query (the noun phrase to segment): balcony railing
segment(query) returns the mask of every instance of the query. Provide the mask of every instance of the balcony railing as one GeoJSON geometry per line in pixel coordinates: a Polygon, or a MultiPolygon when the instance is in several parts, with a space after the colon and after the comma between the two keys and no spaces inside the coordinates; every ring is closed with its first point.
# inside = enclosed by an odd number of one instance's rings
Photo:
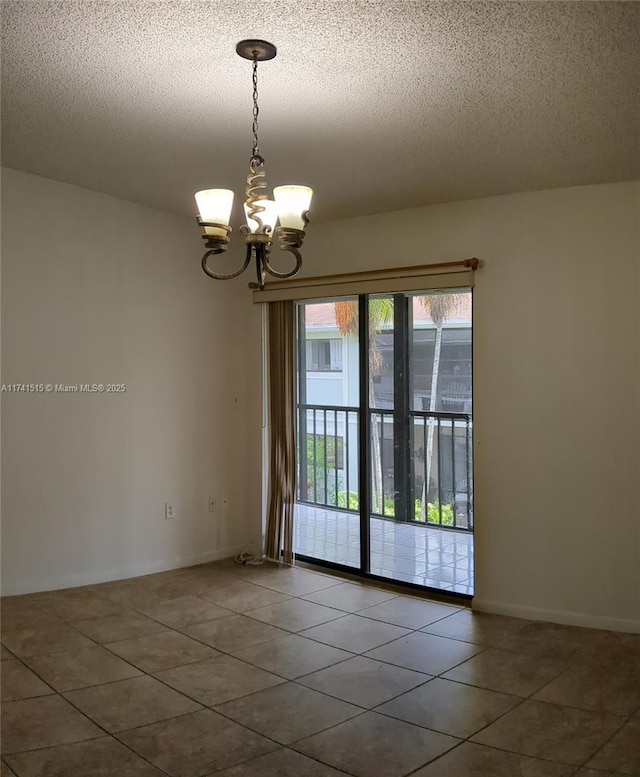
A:
{"type": "Polygon", "coordinates": [[[422,510],[432,514],[426,522],[464,530],[473,530],[473,450],[472,439],[473,427],[471,415],[467,413],[416,411],[410,411],[410,448],[413,453],[410,460],[411,466],[410,480],[413,490],[412,495],[416,509],[420,501],[422,510]],[[427,483],[426,498],[416,490],[419,483],[427,483]]]}
{"type": "Polygon", "coordinates": [[[347,494],[358,493],[358,446],[359,412],[358,407],[299,404],[298,409],[298,501],[335,508],[350,509],[347,494]]]}
{"type": "MultiPolygon", "coordinates": [[[[472,433],[471,415],[465,413],[410,411],[408,421],[406,473],[396,478],[397,447],[393,424],[399,421],[390,410],[369,409],[371,433],[371,514],[398,521],[406,521],[470,531],[473,527],[472,433]]],[[[298,404],[298,502],[359,512],[359,482],[358,451],[360,410],[356,407],[298,404]]]]}

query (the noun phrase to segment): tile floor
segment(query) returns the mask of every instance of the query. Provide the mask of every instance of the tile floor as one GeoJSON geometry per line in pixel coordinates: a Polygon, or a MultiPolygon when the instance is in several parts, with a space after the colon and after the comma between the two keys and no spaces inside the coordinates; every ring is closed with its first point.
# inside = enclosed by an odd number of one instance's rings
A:
{"type": "MultiPolygon", "coordinates": [[[[371,541],[371,572],[380,577],[473,596],[474,554],[472,533],[397,522],[372,517],[370,525],[371,541]]],[[[360,565],[359,515],[303,504],[297,504],[295,508],[295,552],[313,558],[355,567],[360,565]]]]}
{"type": "Polygon", "coordinates": [[[227,561],[129,580],[2,600],[2,777],[345,777],[592,777],[640,775],[640,636],[575,628],[473,613],[469,610],[297,568],[243,567],[227,561]]]}

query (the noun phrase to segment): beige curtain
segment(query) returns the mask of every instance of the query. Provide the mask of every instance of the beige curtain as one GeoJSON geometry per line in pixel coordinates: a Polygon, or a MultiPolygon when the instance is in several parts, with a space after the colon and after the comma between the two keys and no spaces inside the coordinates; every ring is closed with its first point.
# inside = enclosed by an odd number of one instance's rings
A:
{"type": "Polygon", "coordinates": [[[290,301],[269,302],[268,311],[268,347],[269,363],[268,367],[269,409],[269,491],[265,554],[268,558],[280,561],[280,552],[282,548],[284,563],[293,564],[293,537],[296,466],[295,423],[295,392],[296,388],[295,359],[295,332],[294,303],[290,301]]]}

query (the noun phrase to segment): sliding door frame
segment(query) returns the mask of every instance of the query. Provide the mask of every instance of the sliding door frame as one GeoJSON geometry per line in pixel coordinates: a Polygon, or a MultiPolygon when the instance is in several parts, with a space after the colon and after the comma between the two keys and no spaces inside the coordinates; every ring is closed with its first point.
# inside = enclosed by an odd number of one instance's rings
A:
{"type": "MultiPolygon", "coordinates": [[[[360,554],[360,567],[355,567],[295,552],[295,558],[305,563],[388,584],[429,593],[430,597],[451,602],[473,599],[473,595],[443,590],[405,581],[400,581],[371,573],[370,556],[372,486],[371,425],[370,368],[369,358],[370,350],[369,302],[372,297],[391,295],[379,293],[358,294],[359,409],[358,452],[360,554]]],[[[414,500],[410,463],[410,428],[407,421],[410,417],[410,364],[412,348],[410,303],[413,296],[411,292],[392,293],[394,316],[393,342],[394,352],[394,404],[393,417],[394,439],[394,493],[395,515],[409,521],[409,510],[414,500]]],[[[297,306],[298,405],[306,405],[306,347],[301,333],[305,332],[306,321],[304,301],[300,300],[297,306]]],[[[300,409],[298,415],[299,440],[298,451],[306,451],[307,428],[306,421],[306,410],[300,409]]],[[[299,471],[300,483],[304,482],[306,496],[306,457],[300,454],[299,471]]],[[[472,356],[473,360],[473,326],[472,322],[472,356]]]]}
{"type": "Polygon", "coordinates": [[[369,312],[367,295],[358,295],[359,360],[359,497],[360,519],[360,572],[364,574],[370,574],[370,535],[371,479],[371,416],[369,410],[369,377],[370,373],[369,356],[369,312]]]}

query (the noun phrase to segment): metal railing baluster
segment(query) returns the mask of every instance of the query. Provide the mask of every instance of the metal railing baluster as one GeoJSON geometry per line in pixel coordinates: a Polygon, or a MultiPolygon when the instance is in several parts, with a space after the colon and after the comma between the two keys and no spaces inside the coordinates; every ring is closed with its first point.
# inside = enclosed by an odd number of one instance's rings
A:
{"type": "Polygon", "coordinates": [[[313,412],[313,467],[314,475],[313,479],[314,491],[314,502],[318,502],[317,495],[317,439],[316,410],[314,407],[313,412]]]}
{"type": "Polygon", "coordinates": [[[349,501],[350,489],[349,472],[350,468],[349,464],[350,460],[349,453],[349,443],[350,433],[349,420],[350,410],[345,411],[344,454],[343,461],[344,465],[346,484],[346,500],[345,507],[349,510],[349,501]]]}
{"type": "MultiPolygon", "coordinates": [[[[313,450],[300,450],[300,456],[313,454],[313,489],[306,489],[307,498],[299,501],[356,512],[350,508],[349,495],[353,489],[357,493],[359,489],[357,482],[352,482],[350,470],[350,418],[356,417],[356,435],[358,431],[358,407],[338,406],[298,404],[298,418],[304,417],[307,424],[311,423],[313,431],[313,450]],[[342,466],[346,491],[344,508],[338,507],[338,495],[341,482],[338,471],[338,447],[342,439],[342,466]],[[335,495],[329,500],[328,443],[333,439],[335,472],[331,481],[335,486],[335,495]],[[328,434],[327,415],[333,417],[334,429],[328,434]],[[320,435],[318,428],[318,413],[322,414],[324,427],[320,435]],[[344,427],[341,435],[338,428],[339,418],[344,418],[344,427]],[[319,445],[323,446],[322,460],[318,462],[319,445]],[[322,482],[318,489],[318,476],[322,482]]],[[[429,521],[428,508],[425,517],[426,522],[436,526],[443,525],[443,458],[442,447],[444,430],[450,428],[451,440],[451,471],[452,507],[454,515],[453,528],[460,531],[472,531],[472,420],[470,414],[460,413],[417,411],[410,410],[408,420],[411,430],[411,483],[420,475],[415,460],[415,446],[421,441],[424,454],[422,472],[426,482],[427,459],[428,423],[435,425],[434,443],[437,447],[437,495],[439,507],[437,521],[429,521]],[[464,425],[467,526],[459,526],[456,519],[459,505],[456,478],[456,472],[460,471],[455,448],[457,424],[464,425]]],[[[384,468],[386,461],[384,446],[384,432],[385,416],[393,418],[393,413],[376,409],[370,411],[372,433],[378,433],[380,445],[380,486],[378,490],[381,502],[377,515],[388,518],[385,498],[384,468]]],[[[429,483],[425,483],[425,499],[429,497],[429,483]]],[[[415,519],[415,507],[412,503],[409,515],[415,519]]],[[[419,494],[414,487],[415,498],[419,498],[419,494]]]]}
{"type": "Polygon", "coordinates": [[[422,418],[423,444],[423,472],[424,494],[425,523],[428,523],[428,500],[430,484],[428,480],[427,463],[427,419],[424,415],[422,418]]]}
{"type": "Polygon", "coordinates": [[[323,446],[324,462],[323,460],[324,468],[324,500],[325,504],[328,504],[328,477],[327,464],[328,460],[327,455],[327,411],[325,407],[323,411],[323,446]]]}
{"type": "Polygon", "coordinates": [[[437,450],[438,472],[438,499],[439,525],[442,526],[442,468],[441,445],[441,420],[439,416],[437,419],[437,450]]]}
{"type": "Polygon", "coordinates": [[[451,480],[452,492],[453,514],[453,527],[456,528],[457,516],[457,500],[456,489],[455,466],[455,419],[451,418],[451,480]]]}
{"type": "Polygon", "coordinates": [[[338,502],[338,492],[339,488],[338,483],[338,420],[338,411],[334,408],[334,448],[333,452],[334,466],[334,480],[335,484],[334,493],[334,506],[337,506],[338,502]]]}

